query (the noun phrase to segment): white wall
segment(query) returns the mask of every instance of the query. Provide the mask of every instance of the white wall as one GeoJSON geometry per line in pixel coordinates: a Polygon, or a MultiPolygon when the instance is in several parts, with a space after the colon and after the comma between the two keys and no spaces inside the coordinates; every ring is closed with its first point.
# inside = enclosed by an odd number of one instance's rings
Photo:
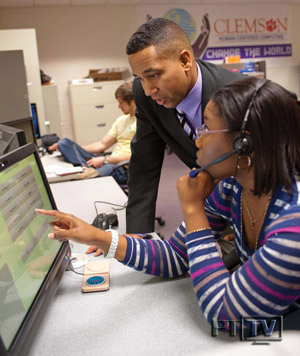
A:
{"type": "Polygon", "coordinates": [[[295,92],[300,98],[300,71],[299,67],[300,61],[300,43],[299,39],[300,31],[300,20],[299,22],[300,14],[300,4],[292,5],[292,45],[293,57],[295,60],[295,65],[292,67],[277,67],[267,68],[267,77],[273,81],[278,83],[289,90],[295,92]]]}
{"type": "Polygon", "coordinates": [[[88,76],[89,69],[113,67],[127,67],[129,76],[129,67],[125,50],[126,44],[130,36],[137,28],[135,6],[96,6],[94,7],[59,7],[8,9],[0,9],[0,29],[35,28],[36,30],[40,68],[54,80],[58,87],[62,120],[64,124],[63,131],[64,136],[72,138],[72,129],[71,114],[69,102],[68,85],[69,80],[88,76]]]}
{"type": "MultiPolygon", "coordinates": [[[[0,9],[0,29],[32,28],[36,29],[40,67],[46,74],[50,75],[58,86],[60,99],[61,116],[64,123],[63,132],[64,136],[72,138],[72,128],[68,89],[68,80],[85,77],[90,69],[112,67],[125,67],[129,68],[125,51],[126,44],[130,36],[137,29],[136,6],[90,6],[88,7],[39,7],[15,9],[0,9]]],[[[267,76],[300,96],[299,81],[299,60],[296,60],[297,65],[291,67],[267,68],[267,76]]],[[[300,5],[292,5],[293,23],[293,53],[296,58],[300,58],[300,43],[299,39],[300,29],[300,5]]]]}
{"type": "Polygon", "coordinates": [[[29,101],[32,103],[36,103],[38,110],[41,135],[48,133],[44,124],[45,120],[42,91],[40,78],[39,65],[38,51],[37,47],[36,34],[34,29],[17,29],[13,30],[0,30],[0,51],[13,50],[23,50],[24,62],[27,81],[29,101]]]}

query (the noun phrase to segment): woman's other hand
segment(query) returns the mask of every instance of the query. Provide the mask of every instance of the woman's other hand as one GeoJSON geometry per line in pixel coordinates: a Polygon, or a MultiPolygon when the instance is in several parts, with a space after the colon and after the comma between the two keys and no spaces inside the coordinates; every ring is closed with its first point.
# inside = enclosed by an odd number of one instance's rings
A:
{"type": "Polygon", "coordinates": [[[91,254],[91,253],[95,252],[94,255],[96,257],[102,255],[102,250],[96,246],[89,246],[85,253],[87,254],[91,254]]]}
{"type": "Polygon", "coordinates": [[[183,211],[193,209],[202,208],[203,210],[205,200],[210,194],[213,190],[215,186],[215,183],[211,177],[206,171],[201,172],[194,178],[189,177],[189,174],[183,175],[185,176],[179,178],[176,185],[178,195],[183,211]]]}
{"type": "Polygon", "coordinates": [[[205,200],[214,189],[215,183],[211,177],[207,172],[203,171],[198,174],[195,178],[191,178],[188,174],[178,179],[176,187],[177,187],[177,191],[183,213],[186,226],[186,232],[188,233],[197,229],[210,228],[204,209],[204,204],[205,200]]]}

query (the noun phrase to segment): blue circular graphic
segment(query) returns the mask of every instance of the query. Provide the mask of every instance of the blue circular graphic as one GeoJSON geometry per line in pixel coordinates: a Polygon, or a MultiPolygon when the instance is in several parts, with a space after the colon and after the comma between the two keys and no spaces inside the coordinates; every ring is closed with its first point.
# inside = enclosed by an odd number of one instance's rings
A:
{"type": "Polygon", "coordinates": [[[168,11],[167,11],[163,17],[172,21],[179,25],[184,31],[186,34],[191,44],[194,40],[196,35],[196,27],[194,19],[192,17],[189,12],[181,8],[174,8],[168,11]]]}
{"type": "Polygon", "coordinates": [[[86,282],[87,284],[92,286],[99,285],[103,283],[104,283],[105,279],[101,276],[95,276],[88,278],[86,282]]]}

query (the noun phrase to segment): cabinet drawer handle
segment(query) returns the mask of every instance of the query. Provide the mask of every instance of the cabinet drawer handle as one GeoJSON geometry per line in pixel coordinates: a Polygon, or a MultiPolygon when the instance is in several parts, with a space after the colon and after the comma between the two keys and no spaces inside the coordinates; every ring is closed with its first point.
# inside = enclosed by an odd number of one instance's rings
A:
{"type": "Polygon", "coordinates": [[[104,123],[100,123],[102,124],[97,124],[97,127],[103,127],[107,125],[104,123]]]}
{"type": "Polygon", "coordinates": [[[93,87],[94,92],[95,91],[100,90],[104,87],[100,86],[95,86],[97,87],[93,87]]]}
{"type": "Polygon", "coordinates": [[[98,109],[103,109],[104,107],[104,105],[96,105],[95,108],[98,109]]]}

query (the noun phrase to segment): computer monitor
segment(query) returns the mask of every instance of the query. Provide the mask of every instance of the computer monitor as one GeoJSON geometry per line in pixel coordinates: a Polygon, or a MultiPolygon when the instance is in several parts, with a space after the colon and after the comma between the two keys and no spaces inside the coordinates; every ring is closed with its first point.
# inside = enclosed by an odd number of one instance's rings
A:
{"type": "Polygon", "coordinates": [[[0,356],[23,356],[27,354],[34,337],[38,332],[39,325],[53,297],[67,264],[67,256],[71,255],[68,242],[61,243],[47,238],[50,231],[49,218],[35,213],[34,208],[57,209],[34,143],[30,143],[0,158],[0,356]]]}
{"type": "Polygon", "coordinates": [[[27,143],[26,140],[25,133],[23,130],[5,125],[0,124],[0,156],[9,152],[27,143]]]}
{"type": "Polygon", "coordinates": [[[35,103],[31,103],[31,114],[33,118],[33,122],[35,131],[35,137],[38,138],[36,139],[41,138],[39,126],[38,117],[37,107],[35,103]]]}
{"type": "Polygon", "coordinates": [[[27,143],[33,142],[35,145],[37,144],[35,130],[33,121],[33,117],[29,116],[30,117],[22,118],[17,120],[5,122],[1,122],[1,124],[5,124],[5,125],[20,129],[20,130],[24,130],[27,143]]]}

